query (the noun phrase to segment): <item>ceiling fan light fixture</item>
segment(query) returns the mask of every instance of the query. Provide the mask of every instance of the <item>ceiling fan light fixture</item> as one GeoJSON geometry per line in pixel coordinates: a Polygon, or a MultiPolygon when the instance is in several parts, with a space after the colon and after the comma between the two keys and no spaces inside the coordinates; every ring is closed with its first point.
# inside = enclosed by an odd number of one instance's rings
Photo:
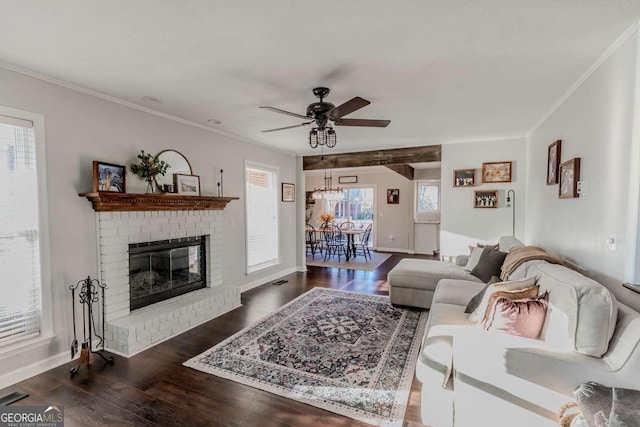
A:
{"type": "Polygon", "coordinates": [[[326,145],[326,147],[331,148],[335,147],[337,141],[337,137],[336,133],[334,129],[330,127],[326,127],[322,128],[312,128],[309,134],[309,144],[312,148],[316,148],[320,146],[326,145]]]}

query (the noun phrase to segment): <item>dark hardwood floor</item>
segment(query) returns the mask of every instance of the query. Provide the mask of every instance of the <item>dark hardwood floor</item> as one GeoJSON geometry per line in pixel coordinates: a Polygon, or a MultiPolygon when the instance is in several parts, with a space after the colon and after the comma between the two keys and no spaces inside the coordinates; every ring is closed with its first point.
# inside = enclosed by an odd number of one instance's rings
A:
{"type": "MultiPolygon", "coordinates": [[[[71,379],[69,369],[75,365],[71,362],[0,391],[1,396],[17,389],[31,395],[16,405],[64,405],[66,426],[98,426],[111,425],[156,426],[358,426],[366,424],[314,407],[182,366],[184,361],[206,350],[285,304],[313,287],[323,287],[368,293],[389,294],[386,279],[388,271],[404,257],[431,258],[427,256],[394,254],[374,271],[363,271],[316,267],[310,267],[307,273],[295,273],[282,277],[289,282],[279,286],[266,284],[242,294],[243,306],[128,359],[115,355],[115,365],[105,365],[98,357],[89,370],[84,367],[71,379]]],[[[406,426],[421,426],[419,413],[420,384],[414,379],[405,421],[406,426]]]]}

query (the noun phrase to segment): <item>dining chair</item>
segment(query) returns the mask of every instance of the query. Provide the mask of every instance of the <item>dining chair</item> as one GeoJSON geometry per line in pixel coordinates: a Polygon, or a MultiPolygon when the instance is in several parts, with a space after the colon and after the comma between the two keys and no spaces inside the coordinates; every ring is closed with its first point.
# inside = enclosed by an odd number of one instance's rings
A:
{"type": "Polygon", "coordinates": [[[365,258],[365,262],[367,259],[367,255],[369,256],[369,260],[371,260],[371,254],[369,248],[369,242],[370,236],[372,229],[372,224],[369,224],[366,228],[359,241],[355,243],[355,247],[356,251],[355,255],[357,255],[359,249],[365,258]]]}
{"type": "Polygon", "coordinates": [[[335,255],[339,256],[338,257],[338,261],[340,261],[340,253],[344,254],[346,259],[346,240],[343,239],[344,236],[342,234],[339,227],[337,227],[333,224],[325,224],[322,229],[322,232],[325,244],[325,252],[324,256],[325,262],[328,257],[335,255]]]}
{"type": "Polygon", "coordinates": [[[306,246],[306,256],[310,251],[313,259],[315,259],[315,254],[318,250],[322,256],[322,242],[317,239],[317,233],[315,227],[309,224],[306,224],[305,236],[306,236],[305,242],[306,246]]]}

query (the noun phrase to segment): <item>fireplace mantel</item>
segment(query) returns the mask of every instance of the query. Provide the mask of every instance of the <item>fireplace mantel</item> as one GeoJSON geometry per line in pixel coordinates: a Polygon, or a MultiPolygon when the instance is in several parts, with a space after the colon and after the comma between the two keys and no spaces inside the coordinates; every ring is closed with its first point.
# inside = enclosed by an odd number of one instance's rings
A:
{"type": "Polygon", "coordinates": [[[174,194],[139,194],[107,192],[92,192],[88,193],[80,193],[79,196],[85,197],[92,203],[93,209],[97,212],[134,211],[157,211],[180,210],[223,210],[230,201],[240,199],[236,197],[189,196],[174,194]]]}

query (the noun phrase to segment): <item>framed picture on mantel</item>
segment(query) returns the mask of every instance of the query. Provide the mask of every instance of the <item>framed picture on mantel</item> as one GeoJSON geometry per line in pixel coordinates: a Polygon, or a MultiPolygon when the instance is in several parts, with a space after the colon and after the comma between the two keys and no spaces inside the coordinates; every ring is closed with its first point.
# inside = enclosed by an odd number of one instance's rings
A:
{"type": "Polygon", "coordinates": [[[93,177],[92,192],[107,192],[126,193],[126,166],[114,164],[98,161],[93,161],[93,177]]]}
{"type": "Polygon", "coordinates": [[[174,174],[174,186],[177,193],[183,195],[196,196],[200,196],[200,177],[196,175],[174,174]]]}

